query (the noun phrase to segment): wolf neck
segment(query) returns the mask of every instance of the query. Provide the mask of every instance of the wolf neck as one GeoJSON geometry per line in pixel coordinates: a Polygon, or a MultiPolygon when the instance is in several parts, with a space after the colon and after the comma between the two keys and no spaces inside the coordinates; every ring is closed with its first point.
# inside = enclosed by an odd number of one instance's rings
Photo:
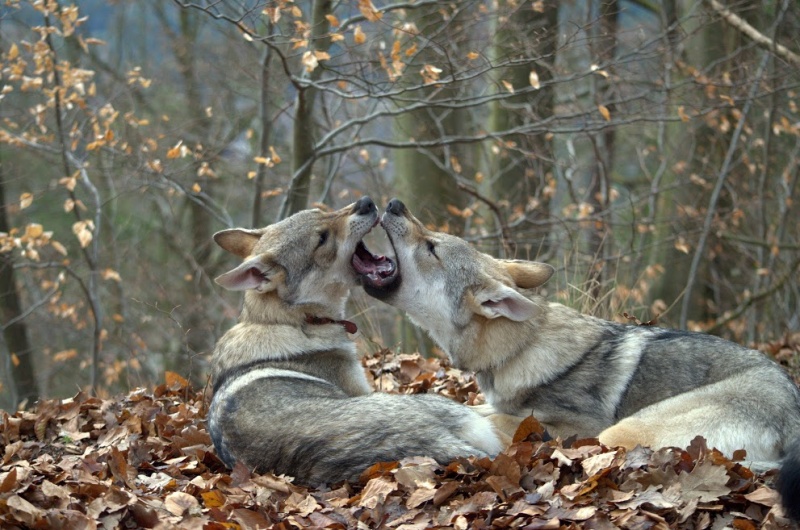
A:
{"type": "Polygon", "coordinates": [[[261,293],[254,291],[246,291],[243,309],[239,319],[240,322],[264,325],[280,325],[301,326],[307,322],[307,316],[311,316],[321,322],[327,319],[334,321],[342,321],[347,297],[344,296],[328,305],[316,304],[289,304],[282,300],[277,292],[261,293]]]}
{"type": "Polygon", "coordinates": [[[493,319],[475,318],[462,333],[453,333],[450,341],[440,343],[449,353],[455,365],[459,368],[476,372],[492,372],[496,383],[501,383],[507,373],[509,379],[529,388],[545,383],[558,373],[577,362],[582,352],[594,342],[599,331],[594,319],[560,304],[552,303],[533,297],[533,301],[542,302],[537,316],[527,321],[517,322],[502,318],[493,319]]]}
{"type": "Polygon", "coordinates": [[[306,323],[306,316],[310,311],[321,317],[340,319],[344,311],[344,299],[339,307],[327,307],[307,305],[291,306],[285,303],[274,293],[247,292],[245,296],[245,303],[238,324],[226,332],[217,343],[212,359],[214,379],[225,370],[257,361],[288,361],[301,358],[316,352],[337,352],[342,358],[342,363],[358,363],[355,346],[342,325],[335,323],[321,325],[306,323]]]}

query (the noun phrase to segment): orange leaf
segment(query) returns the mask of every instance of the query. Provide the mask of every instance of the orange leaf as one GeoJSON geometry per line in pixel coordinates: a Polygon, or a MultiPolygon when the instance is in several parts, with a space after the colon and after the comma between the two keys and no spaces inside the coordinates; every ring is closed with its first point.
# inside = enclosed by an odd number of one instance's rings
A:
{"type": "Polygon", "coordinates": [[[200,494],[206,507],[209,508],[220,507],[224,505],[226,501],[226,497],[223,493],[218,490],[211,490],[200,494]]]}
{"type": "Polygon", "coordinates": [[[177,387],[178,389],[182,389],[188,387],[189,383],[186,379],[174,372],[166,371],[165,374],[165,381],[168,387],[173,388],[177,387]]]}
{"type": "Polygon", "coordinates": [[[611,118],[609,109],[606,106],[602,105],[598,105],[598,109],[601,114],[606,121],[610,121],[611,118]]]}
{"type": "Polygon", "coordinates": [[[544,433],[544,429],[537,419],[532,416],[528,416],[521,422],[516,431],[512,440],[512,443],[517,443],[523,441],[528,438],[529,435],[534,434],[542,435],[544,433]]]}
{"type": "Polygon", "coordinates": [[[375,7],[370,0],[358,0],[359,10],[366,19],[371,22],[376,22],[382,18],[382,13],[378,12],[375,7]]]}
{"type": "Polygon", "coordinates": [[[366,36],[364,32],[362,30],[360,26],[356,26],[354,30],[354,42],[357,44],[363,44],[366,40],[366,36]]]}

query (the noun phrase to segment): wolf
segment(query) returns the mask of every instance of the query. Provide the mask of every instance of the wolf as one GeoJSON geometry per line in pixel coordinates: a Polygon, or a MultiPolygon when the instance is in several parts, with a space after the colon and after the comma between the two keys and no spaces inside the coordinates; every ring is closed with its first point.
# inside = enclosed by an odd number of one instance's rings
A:
{"type": "Polygon", "coordinates": [[[363,277],[361,281],[366,293],[402,310],[440,345],[458,369],[473,371],[488,403],[482,411],[511,432],[525,416],[534,415],[553,436],[596,437],[608,447],[686,447],[695,436],[703,435],[710,445],[729,455],[743,448],[754,467],[769,467],[783,458],[779,484],[787,511],[795,518],[800,517],[800,391],[784,370],[759,352],[710,335],[649,326],[625,325],[588,316],[558,303],[549,303],[534,291],[551,277],[555,270],[547,264],[529,261],[496,259],[478,251],[461,238],[427,229],[400,200],[392,199],[380,220],[396,255],[379,278],[363,277]]]}
{"type": "Polygon", "coordinates": [[[349,334],[357,332],[355,324],[343,319],[346,300],[359,275],[377,278],[386,271],[386,258],[371,253],[361,240],[378,222],[378,209],[369,197],[365,197],[338,211],[305,210],[263,229],[229,229],[214,234],[214,241],[244,262],[215,279],[223,288],[244,292],[244,304],[238,323],[219,338],[212,356],[213,393],[207,419],[208,429],[219,457],[231,468],[239,461],[252,470],[293,476],[298,483],[313,484],[357,479],[364,468],[381,461],[394,461],[408,456],[425,455],[445,464],[458,456],[498,454],[502,447],[490,421],[465,406],[438,395],[392,395],[372,392],[349,334]]]}

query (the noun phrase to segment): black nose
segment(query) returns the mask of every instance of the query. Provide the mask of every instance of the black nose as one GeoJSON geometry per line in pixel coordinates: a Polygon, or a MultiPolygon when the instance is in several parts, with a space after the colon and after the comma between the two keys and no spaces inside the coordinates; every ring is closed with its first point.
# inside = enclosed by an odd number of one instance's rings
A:
{"type": "Polygon", "coordinates": [[[387,206],[386,211],[394,215],[400,216],[407,210],[403,202],[398,199],[391,199],[387,206]]]}
{"type": "Polygon", "coordinates": [[[354,208],[355,213],[361,215],[365,215],[377,211],[377,207],[373,201],[369,196],[364,196],[355,203],[354,208]]]}

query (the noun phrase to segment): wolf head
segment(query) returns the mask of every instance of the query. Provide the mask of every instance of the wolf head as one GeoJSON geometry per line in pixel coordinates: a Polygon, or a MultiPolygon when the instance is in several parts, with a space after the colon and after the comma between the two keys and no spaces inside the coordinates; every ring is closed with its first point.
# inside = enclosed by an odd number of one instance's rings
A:
{"type": "Polygon", "coordinates": [[[335,212],[325,212],[319,209],[303,210],[279,222],[260,229],[235,228],[215,233],[214,239],[222,248],[245,260],[240,265],[216,278],[216,282],[227,289],[245,291],[245,308],[262,305],[268,299],[277,297],[284,305],[301,309],[313,307],[315,312],[327,316],[341,314],[349,291],[359,276],[392,265],[385,257],[372,255],[360,241],[378,222],[378,211],[373,201],[367,196],[335,212]]]}
{"type": "Polygon", "coordinates": [[[455,236],[430,230],[414,217],[401,201],[393,198],[380,220],[396,253],[396,268],[378,283],[362,277],[362,282],[367,293],[405,311],[416,324],[429,332],[436,341],[453,355],[453,349],[447,347],[453,338],[478,333],[503,321],[520,322],[534,319],[542,304],[531,299],[525,291],[540,286],[550,278],[554,271],[548,264],[518,260],[500,260],[478,251],[465,241],[455,236]]]}

